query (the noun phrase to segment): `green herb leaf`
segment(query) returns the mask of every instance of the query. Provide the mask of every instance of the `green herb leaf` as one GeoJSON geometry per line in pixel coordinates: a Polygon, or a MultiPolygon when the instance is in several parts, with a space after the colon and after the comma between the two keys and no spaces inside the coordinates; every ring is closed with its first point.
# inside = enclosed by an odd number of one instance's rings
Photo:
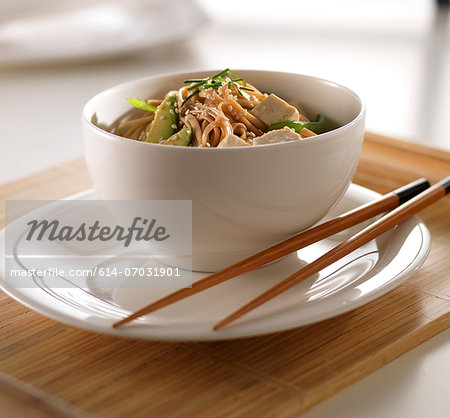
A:
{"type": "Polygon", "coordinates": [[[127,100],[129,103],[131,105],[141,110],[149,112],[155,112],[157,108],[157,107],[154,106],[149,104],[145,101],[137,98],[127,98],[127,100]]]}
{"type": "Polygon", "coordinates": [[[191,94],[183,101],[182,106],[191,98],[197,94],[202,90],[210,88],[217,89],[221,87],[226,81],[224,77],[234,77],[228,83],[228,87],[230,90],[232,83],[236,88],[236,89],[240,95],[244,96],[241,89],[249,91],[254,91],[254,89],[248,88],[246,87],[246,83],[244,78],[239,77],[235,74],[231,72],[229,68],[228,68],[212,76],[202,79],[193,79],[185,80],[184,83],[195,83],[186,90],[190,91],[194,90],[195,91],[191,94]],[[237,82],[241,81],[244,87],[241,87],[237,82]]]}
{"type": "Polygon", "coordinates": [[[212,76],[211,78],[214,78],[212,79],[226,75],[230,73],[230,69],[228,68],[226,68],[226,69],[212,76]]]}
{"type": "Polygon", "coordinates": [[[188,80],[184,80],[184,83],[195,83],[204,81],[204,79],[192,79],[188,80]]]}
{"type": "Polygon", "coordinates": [[[187,90],[190,91],[196,89],[205,84],[209,80],[205,79],[207,80],[204,80],[189,87],[188,88],[187,90]]]}
{"type": "Polygon", "coordinates": [[[318,134],[322,133],[326,131],[326,123],[324,115],[317,115],[316,121],[306,122],[308,121],[282,121],[274,123],[269,126],[268,131],[274,130],[281,129],[286,126],[293,129],[298,133],[304,128],[306,128],[318,134]]]}
{"type": "Polygon", "coordinates": [[[183,100],[185,101],[183,101],[181,106],[182,106],[191,98],[198,94],[201,91],[198,89],[196,90],[192,93],[186,97],[187,98],[183,100]]]}

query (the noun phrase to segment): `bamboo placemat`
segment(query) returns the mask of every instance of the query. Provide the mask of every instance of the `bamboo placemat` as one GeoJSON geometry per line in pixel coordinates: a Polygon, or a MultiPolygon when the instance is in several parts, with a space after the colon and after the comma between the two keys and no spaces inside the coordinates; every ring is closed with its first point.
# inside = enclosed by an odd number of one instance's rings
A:
{"type": "MultiPolygon", "coordinates": [[[[309,326],[286,332],[242,340],[208,343],[169,343],[129,340],[97,334],[63,325],[29,310],[0,292],[0,368],[2,372],[29,384],[75,408],[96,416],[167,416],[295,416],[375,370],[448,327],[450,323],[450,198],[445,198],[420,213],[432,234],[432,250],[425,264],[401,286],[372,302],[349,313],[309,326]]],[[[450,153],[367,133],[355,183],[383,193],[422,176],[434,182],[450,174],[450,153]]],[[[57,199],[91,187],[84,163],[81,159],[10,184],[0,188],[1,199],[57,199]]],[[[15,407],[27,412],[36,405],[18,400],[15,407]]],[[[0,386],[0,399],[10,392],[0,386]]],[[[53,403],[53,399],[42,397],[41,402],[53,403]]],[[[4,222],[3,207],[0,222],[4,222]]]]}

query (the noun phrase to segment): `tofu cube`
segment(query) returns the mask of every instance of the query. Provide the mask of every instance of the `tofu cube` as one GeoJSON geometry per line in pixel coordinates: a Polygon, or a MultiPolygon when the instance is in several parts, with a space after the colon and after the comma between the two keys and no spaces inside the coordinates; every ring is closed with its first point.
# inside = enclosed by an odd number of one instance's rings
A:
{"type": "Polygon", "coordinates": [[[288,127],[284,127],[283,129],[274,130],[264,134],[262,136],[254,138],[253,145],[273,144],[274,143],[285,142],[297,140],[301,140],[301,136],[292,129],[288,127]]]}
{"type": "Polygon", "coordinates": [[[237,136],[233,134],[229,134],[221,141],[217,147],[218,148],[228,147],[232,147],[249,146],[249,144],[237,136]]]}
{"type": "Polygon", "coordinates": [[[252,109],[251,114],[258,118],[268,126],[276,122],[284,121],[288,120],[292,120],[299,121],[299,112],[295,107],[290,105],[286,102],[280,98],[273,94],[271,94],[252,109]]]}

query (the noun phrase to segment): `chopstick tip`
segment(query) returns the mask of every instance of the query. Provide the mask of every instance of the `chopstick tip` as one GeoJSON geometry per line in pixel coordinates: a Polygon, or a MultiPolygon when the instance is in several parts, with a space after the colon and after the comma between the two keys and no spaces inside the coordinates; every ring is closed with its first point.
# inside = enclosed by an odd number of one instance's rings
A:
{"type": "Polygon", "coordinates": [[[214,325],[213,330],[214,331],[218,331],[222,329],[230,323],[232,321],[228,318],[224,318],[226,319],[220,321],[216,324],[214,325]]]}
{"type": "Polygon", "coordinates": [[[114,323],[113,322],[112,328],[116,328],[115,329],[120,327],[130,321],[130,319],[129,318],[125,318],[121,320],[114,323]]]}

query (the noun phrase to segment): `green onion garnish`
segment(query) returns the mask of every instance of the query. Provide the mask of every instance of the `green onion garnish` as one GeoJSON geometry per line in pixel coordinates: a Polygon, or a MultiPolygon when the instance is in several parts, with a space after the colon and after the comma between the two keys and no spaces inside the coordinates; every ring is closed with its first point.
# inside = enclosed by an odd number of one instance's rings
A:
{"type": "Polygon", "coordinates": [[[233,84],[240,95],[244,96],[241,90],[254,91],[253,89],[246,87],[246,83],[244,79],[238,76],[231,72],[229,68],[228,68],[212,76],[202,79],[194,79],[184,80],[184,84],[191,83],[196,83],[186,89],[189,91],[193,91],[193,93],[189,94],[186,99],[182,102],[182,106],[190,99],[196,95],[202,90],[210,88],[216,89],[220,88],[222,84],[226,82],[225,77],[233,77],[228,83],[228,88],[230,88],[233,84]],[[239,86],[238,81],[241,81],[244,87],[239,86]]]}
{"type": "Polygon", "coordinates": [[[230,70],[231,69],[227,68],[226,69],[218,73],[211,77],[213,79],[228,75],[230,74],[230,70]]]}
{"type": "Polygon", "coordinates": [[[304,128],[306,128],[312,131],[317,134],[322,133],[326,131],[326,121],[324,115],[317,115],[316,121],[309,121],[311,122],[303,121],[282,121],[274,123],[269,126],[268,131],[274,130],[281,129],[286,126],[293,129],[298,133],[304,128]]]}
{"type": "Polygon", "coordinates": [[[200,90],[197,89],[197,90],[192,93],[186,97],[186,99],[182,102],[182,106],[191,98],[198,94],[200,90]]]}
{"type": "Polygon", "coordinates": [[[141,110],[149,112],[155,112],[157,108],[143,100],[136,98],[126,98],[129,103],[129,104],[141,110]]]}
{"type": "Polygon", "coordinates": [[[183,84],[184,82],[185,84],[189,83],[193,83],[193,82],[195,83],[204,81],[204,79],[190,79],[188,80],[184,80],[183,84]]]}

